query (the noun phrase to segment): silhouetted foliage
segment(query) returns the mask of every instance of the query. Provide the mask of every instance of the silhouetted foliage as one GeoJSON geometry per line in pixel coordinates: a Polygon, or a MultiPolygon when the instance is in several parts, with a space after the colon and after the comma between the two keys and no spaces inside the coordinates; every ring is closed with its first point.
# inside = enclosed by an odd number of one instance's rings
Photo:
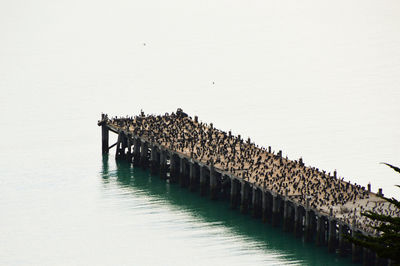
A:
{"type": "MultiPolygon", "coordinates": [[[[372,227],[380,232],[379,236],[366,236],[358,233],[355,237],[346,237],[349,241],[356,244],[370,249],[376,252],[380,258],[388,258],[394,261],[394,265],[400,265],[400,217],[393,217],[389,215],[385,215],[377,213],[371,211],[367,211],[360,214],[375,221],[380,222],[380,225],[372,227]]],[[[398,208],[400,208],[400,201],[399,201],[392,197],[391,199],[380,196],[379,197],[393,204],[398,208]]],[[[388,166],[395,170],[396,172],[400,173],[400,168],[387,163],[382,163],[388,166]]],[[[399,184],[395,186],[400,187],[399,184]]]]}

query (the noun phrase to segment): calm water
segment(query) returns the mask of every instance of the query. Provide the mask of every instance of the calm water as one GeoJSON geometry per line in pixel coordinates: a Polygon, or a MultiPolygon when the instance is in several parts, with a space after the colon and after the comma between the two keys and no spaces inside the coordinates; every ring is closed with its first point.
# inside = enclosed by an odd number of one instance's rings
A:
{"type": "Polygon", "coordinates": [[[346,264],[348,260],[341,260],[321,249],[306,245],[293,237],[229,209],[227,203],[219,202],[215,204],[139,170],[115,164],[113,150],[108,158],[101,158],[100,131],[96,124],[102,111],[113,115],[131,115],[143,110],[152,113],[170,112],[181,106],[188,114],[197,114],[203,122],[212,122],[218,128],[251,138],[258,144],[280,150],[291,159],[303,158],[306,164],[330,171],[337,169],[340,176],[365,185],[371,181],[373,190],[382,187],[386,195],[397,196],[400,179],[392,170],[378,163],[382,161],[400,165],[400,1],[313,0],[299,1],[182,0],[112,1],[40,1],[1,1],[0,6],[0,251],[0,265],[235,265],[303,264],[308,265],[346,264]]]}

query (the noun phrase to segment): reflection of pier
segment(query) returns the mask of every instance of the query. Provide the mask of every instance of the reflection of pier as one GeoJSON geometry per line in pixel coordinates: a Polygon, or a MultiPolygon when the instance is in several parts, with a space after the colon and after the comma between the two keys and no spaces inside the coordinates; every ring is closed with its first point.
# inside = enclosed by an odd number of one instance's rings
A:
{"type": "MultiPolygon", "coordinates": [[[[178,183],[183,187],[187,187],[192,191],[198,191],[201,196],[208,195],[212,200],[221,199],[228,199],[232,208],[239,208],[242,213],[249,213],[256,218],[261,218],[264,222],[268,222],[277,227],[281,226],[284,231],[291,232],[297,237],[303,237],[306,242],[315,242],[316,245],[328,247],[329,252],[337,252],[343,256],[351,254],[353,262],[362,262],[368,265],[376,262],[383,263],[374,253],[346,241],[344,235],[352,235],[362,231],[355,227],[335,218],[330,208],[330,213],[324,213],[311,207],[308,200],[303,204],[296,201],[295,197],[289,197],[287,190],[282,195],[249,180],[235,175],[231,172],[215,167],[213,161],[208,164],[189,155],[151,141],[147,138],[136,135],[127,127],[115,125],[103,114],[102,119],[98,124],[102,129],[102,153],[107,153],[112,147],[116,147],[116,159],[129,161],[132,165],[150,169],[153,174],[159,174],[162,179],[167,179],[172,183],[178,183]],[[109,131],[118,134],[118,141],[109,147],[109,131]]],[[[277,156],[282,156],[281,151],[277,156]]]]}

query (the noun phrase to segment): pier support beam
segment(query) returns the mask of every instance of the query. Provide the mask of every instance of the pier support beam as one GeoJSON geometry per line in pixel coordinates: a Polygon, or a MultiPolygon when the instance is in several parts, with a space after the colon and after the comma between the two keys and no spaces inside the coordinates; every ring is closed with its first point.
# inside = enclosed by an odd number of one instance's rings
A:
{"type": "Polygon", "coordinates": [[[269,191],[264,191],[262,197],[263,197],[262,202],[262,208],[263,222],[273,223],[272,222],[272,209],[273,201],[272,196],[269,191]]]}
{"type": "Polygon", "coordinates": [[[294,221],[294,233],[295,237],[301,237],[302,233],[302,229],[303,213],[303,208],[299,205],[296,204],[294,207],[295,208],[294,221]]]}
{"type": "Polygon", "coordinates": [[[328,244],[328,251],[331,252],[335,252],[336,248],[336,241],[337,243],[336,236],[336,220],[333,219],[333,217],[330,217],[329,222],[329,227],[328,244]]]}
{"type": "Polygon", "coordinates": [[[235,179],[231,177],[230,180],[231,184],[230,199],[230,204],[232,209],[236,209],[238,204],[238,181],[235,179]]]}
{"type": "Polygon", "coordinates": [[[362,251],[361,247],[353,243],[352,246],[352,261],[353,263],[357,263],[361,262],[361,255],[362,251]]]}
{"type": "MultiPolygon", "coordinates": [[[[353,243],[351,244],[352,248],[352,262],[357,263],[361,261],[361,257],[362,249],[361,247],[353,243]]],[[[353,222],[353,227],[351,229],[352,233],[352,237],[355,237],[356,233],[354,224],[353,222]]]]}
{"type": "Polygon", "coordinates": [[[179,179],[179,183],[181,187],[186,187],[187,184],[186,179],[187,175],[186,166],[186,160],[183,156],[181,159],[180,157],[180,162],[179,179]]]}
{"type": "Polygon", "coordinates": [[[158,170],[160,163],[158,162],[159,156],[158,150],[156,145],[153,144],[151,147],[150,166],[151,172],[152,174],[156,174],[158,171],[158,170]]]}
{"type": "Polygon", "coordinates": [[[125,159],[125,149],[127,145],[127,140],[125,135],[121,130],[118,135],[118,139],[116,147],[116,152],[115,159],[117,160],[121,160],[125,159]]]}
{"type": "Polygon", "coordinates": [[[205,172],[206,170],[204,166],[200,166],[200,195],[203,196],[206,194],[206,174],[205,172]]]}
{"type": "Polygon", "coordinates": [[[118,135],[116,146],[115,153],[115,159],[118,160],[120,159],[121,147],[122,138],[121,135],[123,133],[119,132],[118,135]]]}
{"type": "Polygon", "coordinates": [[[192,158],[189,163],[189,190],[191,191],[195,191],[196,189],[196,173],[195,164],[192,158]]]}
{"type": "Polygon", "coordinates": [[[106,117],[106,115],[104,114],[101,115],[102,123],[102,154],[108,154],[109,152],[109,130],[107,126],[105,121],[106,117]]]}
{"type": "Polygon", "coordinates": [[[288,217],[288,213],[289,209],[288,211],[289,206],[287,205],[289,205],[287,200],[285,198],[283,202],[284,207],[283,220],[282,230],[285,232],[288,232],[289,230],[288,226],[289,228],[288,222],[289,224],[288,217]]]}
{"type": "Polygon", "coordinates": [[[212,200],[216,200],[218,195],[218,190],[217,179],[213,164],[214,163],[211,163],[210,172],[210,197],[212,200]]]}
{"type": "Polygon", "coordinates": [[[325,220],[324,216],[320,215],[318,217],[317,223],[316,240],[316,245],[319,246],[323,246],[325,243],[325,220]]]}
{"type": "Polygon", "coordinates": [[[241,181],[241,204],[240,209],[241,213],[245,214],[248,212],[249,198],[249,188],[248,184],[244,181],[241,181]]]}
{"type": "MultiPolygon", "coordinates": [[[[363,247],[363,251],[362,264],[366,266],[374,266],[375,264],[375,260],[376,260],[374,252],[373,253],[370,249],[363,247]]],[[[387,264],[385,263],[379,264],[379,262],[376,264],[381,265],[390,265],[388,262],[387,264]]]]}
{"type": "Polygon", "coordinates": [[[142,145],[140,155],[140,165],[144,168],[146,168],[148,165],[148,144],[146,141],[142,143],[142,145]]]}
{"type": "Polygon", "coordinates": [[[267,196],[265,191],[262,191],[262,219],[263,223],[266,223],[268,214],[267,213],[267,204],[268,204],[267,200],[267,196]]]}
{"type": "Polygon", "coordinates": [[[392,260],[384,258],[379,257],[375,251],[374,253],[375,257],[374,261],[374,265],[380,266],[382,265],[389,266],[396,265],[398,264],[394,264],[392,260]]]}
{"type": "Polygon", "coordinates": [[[261,191],[257,188],[254,187],[253,189],[252,198],[252,216],[255,218],[259,218],[261,217],[262,209],[262,200],[261,191]]]}
{"type": "Polygon", "coordinates": [[[127,134],[124,133],[126,132],[122,132],[122,152],[121,159],[126,160],[127,155],[126,151],[128,146],[128,138],[127,134]]]}
{"type": "Polygon", "coordinates": [[[133,160],[134,166],[135,166],[139,165],[140,159],[140,154],[141,142],[139,138],[134,138],[134,144],[133,155],[134,159],[133,160]]]}
{"type": "Polygon", "coordinates": [[[345,225],[341,223],[339,223],[339,254],[342,258],[343,257],[347,255],[347,251],[346,244],[347,246],[346,240],[343,236],[347,234],[347,230],[345,225]]]}
{"type": "Polygon", "coordinates": [[[272,212],[272,225],[276,227],[278,227],[280,224],[280,200],[278,195],[273,195],[272,212]]]}
{"type": "Polygon", "coordinates": [[[126,138],[127,142],[127,149],[126,158],[124,159],[130,163],[132,163],[132,157],[133,157],[132,153],[132,149],[131,145],[132,147],[131,139],[129,135],[129,133],[126,138]]]}
{"type": "Polygon", "coordinates": [[[160,150],[160,178],[162,179],[166,179],[167,167],[166,151],[162,148],[160,150]]]}
{"type": "Polygon", "coordinates": [[[288,196],[288,192],[289,191],[285,190],[284,204],[283,223],[283,231],[288,232],[292,231],[293,229],[293,221],[291,213],[292,211],[292,207],[289,200],[288,196]]]}
{"type": "Polygon", "coordinates": [[[313,238],[313,224],[314,214],[308,207],[305,212],[305,224],[304,237],[306,242],[311,242],[313,238]]]}
{"type": "Polygon", "coordinates": [[[175,183],[177,182],[177,176],[178,168],[177,170],[178,164],[177,159],[174,153],[170,152],[170,182],[175,183]]]}

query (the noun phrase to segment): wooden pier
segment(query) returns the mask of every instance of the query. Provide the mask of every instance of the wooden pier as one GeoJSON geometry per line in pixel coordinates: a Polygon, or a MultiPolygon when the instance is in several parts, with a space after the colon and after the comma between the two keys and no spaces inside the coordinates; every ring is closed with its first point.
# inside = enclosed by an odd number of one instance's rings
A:
{"type": "MultiPolygon", "coordinates": [[[[293,234],[297,237],[302,237],[307,242],[313,242],[319,246],[326,246],[329,252],[335,252],[342,256],[351,255],[352,261],[370,265],[388,265],[388,261],[377,257],[375,253],[347,242],[344,236],[357,233],[371,234],[358,226],[356,215],[350,221],[346,216],[349,212],[343,211],[344,206],[348,209],[354,206],[363,206],[367,200],[371,202],[383,201],[368,189],[346,183],[338,178],[335,171],[333,176],[317,169],[306,167],[301,159],[297,161],[291,161],[282,157],[282,152],[274,153],[270,148],[259,148],[248,139],[246,143],[240,136],[236,136],[215,129],[212,124],[208,125],[199,122],[197,117],[191,118],[180,109],[174,114],[148,118],[143,113],[133,118],[118,118],[110,119],[104,113],[98,123],[102,132],[102,151],[105,155],[114,146],[116,160],[124,160],[138,167],[149,168],[152,174],[159,174],[160,178],[167,179],[172,183],[176,183],[213,200],[229,200],[231,208],[238,209],[243,213],[249,213],[253,216],[293,234]],[[321,174],[318,178],[334,180],[336,188],[346,188],[347,192],[350,186],[356,186],[349,191],[355,191],[358,196],[339,203],[328,197],[331,193],[326,195],[327,203],[322,204],[320,198],[311,193],[308,187],[294,188],[308,177],[299,173],[316,171],[321,174]],[[174,128],[175,139],[171,139],[167,129],[159,125],[152,127],[152,123],[161,119],[167,126],[179,120],[181,129],[177,131],[174,128]],[[109,145],[109,131],[119,135],[116,144],[109,145]],[[238,156],[253,156],[251,162],[237,159],[238,156]],[[281,176],[287,176],[292,173],[290,177],[298,183],[286,182],[281,176]],[[211,147],[208,151],[203,148],[207,145],[211,147]],[[216,139],[215,143],[206,139],[216,139]],[[281,170],[290,168],[290,172],[281,170]],[[336,205],[328,204],[335,201],[336,205]],[[151,122],[145,122],[147,118],[151,122]],[[285,165],[284,169],[279,166],[285,165]]],[[[310,179],[315,176],[310,174],[310,179]]]]}

